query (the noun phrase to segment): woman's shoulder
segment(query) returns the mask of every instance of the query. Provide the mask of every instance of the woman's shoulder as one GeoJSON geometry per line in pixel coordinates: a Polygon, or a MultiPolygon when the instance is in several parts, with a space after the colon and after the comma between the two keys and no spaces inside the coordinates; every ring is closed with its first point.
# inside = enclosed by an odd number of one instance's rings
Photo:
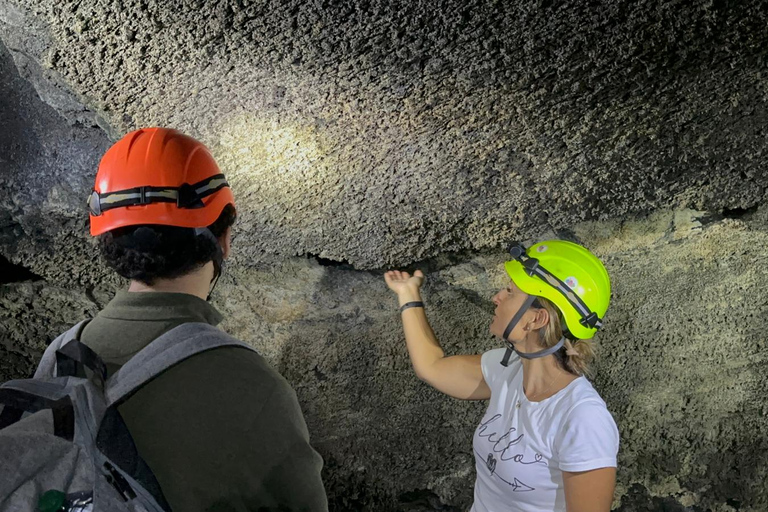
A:
{"type": "Polygon", "coordinates": [[[574,472],[595,469],[599,467],[615,467],[619,443],[619,433],[616,423],[605,402],[587,379],[581,376],[571,384],[575,384],[570,391],[559,404],[560,409],[556,423],[555,449],[558,454],[559,466],[561,470],[574,472]]]}
{"type": "Polygon", "coordinates": [[[598,432],[611,438],[618,437],[618,433],[615,421],[605,402],[588,379],[582,376],[572,382],[557,404],[557,413],[559,428],[565,431],[574,430],[581,432],[590,431],[594,433],[598,432]]]}
{"type": "MultiPolygon", "coordinates": [[[[482,354],[482,360],[484,364],[489,364],[492,362],[499,365],[501,367],[500,363],[505,355],[507,349],[503,347],[501,348],[497,348],[487,351],[482,354]]],[[[512,361],[516,362],[517,356],[511,359],[510,365],[512,361]]]]}
{"type": "Polygon", "coordinates": [[[564,392],[558,402],[558,407],[564,415],[569,415],[575,413],[582,413],[582,411],[593,411],[596,409],[603,409],[607,411],[607,405],[589,380],[585,376],[580,376],[573,381],[563,390],[564,392]]]}
{"type": "Polygon", "coordinates": [[[518,357],[514,355],[510,358],[506,366],[502,364],[506,354],[507,348],[497,348],[483,353],[481,359],[481,366],[486,383],[490,386],[499,381],[508,379],[522,368],[522,364],[518,357]]]}

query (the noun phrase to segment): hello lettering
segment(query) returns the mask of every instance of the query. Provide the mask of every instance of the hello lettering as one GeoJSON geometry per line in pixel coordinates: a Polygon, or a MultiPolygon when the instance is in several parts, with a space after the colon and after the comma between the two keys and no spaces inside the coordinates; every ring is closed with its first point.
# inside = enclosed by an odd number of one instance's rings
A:
{"type": "Polygon", "coordinates": [[[494,453],[498,453],[501,461],[511,461],[525,465],[537,464],[548,465],[541,454],[535,454],[533,460],[525,461],[525,455],[521,453],[510,453],[511,449],[522,441],[524,434],[521,434],[514,438],[511,436],[516,432],[516,428],[510,428],[505,434],[500,437],[498,432],[494,431],[489,431],[491,424],[501,418],[501,414],[496,414],[488,420],[480,424],[478,428],[478,436],[487,439],[489,443],[493,443],[492,450],[494,453]]]}

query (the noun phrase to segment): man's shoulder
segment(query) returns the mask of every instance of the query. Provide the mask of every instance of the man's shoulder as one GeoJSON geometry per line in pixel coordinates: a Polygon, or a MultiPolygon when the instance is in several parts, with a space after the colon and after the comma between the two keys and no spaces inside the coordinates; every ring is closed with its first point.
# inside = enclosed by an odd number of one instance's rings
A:
{"type": "Polygon", "coordinates": [[[259,417],[265,409],[272,409],[286,403],[293,404],[296,400],[295,393],[289,383],[258,352],[240,347],[225,346],[211,349],[193,356],[170,368],[144,386],[124,404],[133,409],[144,409],[164,404],[176,414],[193,414],[198,422],[207,423],[201,416],[210,416],[214,424],[222,415],[239,418],[240,422],[252,417],[259,417]],[[211,416],[211,411],[217,412],[211,416]]]}
{"type": "Polygon", "coordinates": [[[275,368],[260,354],[253,348],[245,346],[233,346],[229,345],[213,348],[192,356],[178,365],[178,369],[188,373],[197,373],[203,378],[212,378],[222,384],[231,381],[255,381],[272,382],[276,384],[281,384],[286,381],[275,368]]]}
{"type": "Polygon", "coordinates": [[[252,347],[222,330],[209,324],[196,322],[186,322],[166,332],[158,339],[152,342],[168,347],[173,346],[179,342],[188,342],[189,350],[199,352],[188,357],[165,372],[188,373],[197,373],[200,379],[214,378],[221,383],[230,380],[284,380],[280,374],[271,366],[267,360],[252,347]]]}

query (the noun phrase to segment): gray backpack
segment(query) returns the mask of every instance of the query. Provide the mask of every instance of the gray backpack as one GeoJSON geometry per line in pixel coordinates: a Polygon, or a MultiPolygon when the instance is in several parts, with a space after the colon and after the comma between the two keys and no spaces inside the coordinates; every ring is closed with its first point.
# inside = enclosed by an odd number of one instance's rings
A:
{"type": "Polygon", "coordinates": [[[33,379],[8,381],[0,387],[0,512],[106,511],[159,512],[170,510],[151,471],[141,458],[126,427],[117,411],[117,406],[135,391],[167,369],[198,353],[225,346],[249,347],[210,325],[201,323],[186,323],[166,333],[148,345],[108,379],[105,365],[93,351],[79,341],[85,320],[54,340],[44,354],[33,379]]]}

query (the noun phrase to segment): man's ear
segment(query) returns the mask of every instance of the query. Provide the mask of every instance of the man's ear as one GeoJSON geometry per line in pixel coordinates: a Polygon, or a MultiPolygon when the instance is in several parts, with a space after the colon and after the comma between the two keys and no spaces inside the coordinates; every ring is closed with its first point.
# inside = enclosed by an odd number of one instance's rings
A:
{"type": "Polygon", "coordinates": [[[231,249],[231,227],[228,227],[223,234],[219,238],[219,243],[221,244],[223,257],[226,261],[229,257],[231,249]]]}

